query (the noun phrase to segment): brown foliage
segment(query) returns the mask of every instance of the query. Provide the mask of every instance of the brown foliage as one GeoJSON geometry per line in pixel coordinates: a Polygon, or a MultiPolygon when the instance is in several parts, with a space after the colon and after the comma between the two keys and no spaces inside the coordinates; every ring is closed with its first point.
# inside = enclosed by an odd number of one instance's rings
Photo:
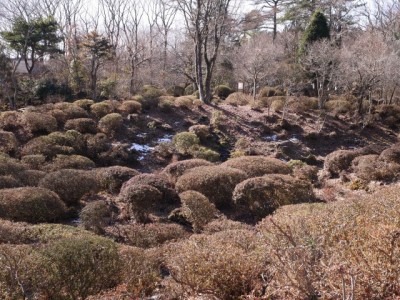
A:
{"type": "Polygon", "coordinates": [[[19,143],[15,136],[12,132],[0,131],[0,152],[6,153],[12,155],[16,153],[18,149],[19,145],[19,143]]]}
{"type": "Polygon", "coordinates": [[[172,182],[176,182],[178,179],[180,177],[187,171],[193,168],[203,166],[212,166],[212,163],[208,161],[201,159],[190,159],[188,160],[180,161],[170,164],[166,167],[164,169],[161,174],[165,174],[172,182]]]}
{"type": "Polygon", "coordinates": [[[49,190],[41,188],[26,187],[22,188],[17,188],[0,190],[0,218],[4,218],[10,220],[34,223],[43,222],[51,222],[60,219],[66,212],[66,208],[64,204],[56,194],[49,190]]]}
{"type": "Polygon", "coordinates": [[[274,211],[281,206],[286,205],[308,202],[312,202],[316,199],[310,183],[287,175],[266,175],[268,176],[252,178],[242,182],[236,186],[233,195],[233,200],[240,212],[245,214],[249,213],[257,220],[261,219],[274,211]]]}
{"type": "Polygon", "coordinates": [[[92,119],[88,118],[80,118],[76,119],[68,120],[63,127],[67,130],[75,130],[78,132],[83,133],[81,134],[90,133],[95,134],[97,131],[97,126],[96,122],[92,119]]]}
{"type": "Polygon", "coordinates": [[[194,232],[201,232],[205,225],[217,217],[218,211],[213,204],[209,201],[207,197],[200,193],[195,191],[185,191],[179,195],[182,203],[182,213],[186,220],[192,225],[194,232]]]}
{"type": "Polygon", "coordinates": [[[290,174],[291,170],[286,163],[279,160],[271,157],[257,156],[242,156],[236,158],[230,159],[222,164],[221,166],[238,169],[244,172],[248,175],[248,178],[255,177],[263,176],[269,174],[290,174]]]}
{"type": "Polygon", "coordinates": [[[91,192],[97,192],[98,186],[96,179],[90,171],[74,170],[69,169],[65,169],[54,172],[48,174],[39,182],[39,186],[46,188],[53,191],[58,194],[63,201],[68,205],[76,205],[82,197],[84,195],[91,192]]]}
{"type": "Polygon", "coordinates": [[[127,167],[119,166],[111,166],[109,167],[97,168],[93,170],[94,174],[96,177],[101,189],[105,190],[111,193],[119,193],[120,190],[123,184],[131,178],[140,174],[139,172],[133,169],[127,167]]]}
{"type": "Polygon", "coordinates": [[[176,190],[180,193],[190,190],[196,191],[206,196],[219,209],[230,207],[232,203],[232,195],[234,187],[239,183],[247,178],[246,173],[237,169],[220,166],[206,166],[204,167],[197,167],[189,170],[182,175],[178,180],[176,184],[176,190]]]}

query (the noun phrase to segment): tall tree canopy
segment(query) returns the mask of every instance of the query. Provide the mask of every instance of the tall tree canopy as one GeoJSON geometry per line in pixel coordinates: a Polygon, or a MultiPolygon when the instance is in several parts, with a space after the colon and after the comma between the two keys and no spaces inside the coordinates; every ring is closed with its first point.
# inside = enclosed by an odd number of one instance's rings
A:
{"type": "Polygon", "coordinates": [[[321,11],[317,10],[311,17],[310,21],[303,35],[300,43],[299,52],[300,57],[306,52],[306,48],[310,45],[317,41],[324,39],[330,39],[330,31],[327,19],[321,11]]]}

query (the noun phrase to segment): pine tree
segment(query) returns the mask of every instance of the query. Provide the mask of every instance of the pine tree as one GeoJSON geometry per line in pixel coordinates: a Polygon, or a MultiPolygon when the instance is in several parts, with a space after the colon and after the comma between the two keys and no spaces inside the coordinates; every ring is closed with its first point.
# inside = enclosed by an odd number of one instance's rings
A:
{"type": "Polygon", "coordinates": [[[309,24],[303,34],[302,38],[300,42],[299,52],[299,56],[303,56],[306,53],[307,47],[317,41],[324,39],[330,39],[330,31],[328,23],[326,18],[323,13],[318,9],[311,17],[309,24]]]}

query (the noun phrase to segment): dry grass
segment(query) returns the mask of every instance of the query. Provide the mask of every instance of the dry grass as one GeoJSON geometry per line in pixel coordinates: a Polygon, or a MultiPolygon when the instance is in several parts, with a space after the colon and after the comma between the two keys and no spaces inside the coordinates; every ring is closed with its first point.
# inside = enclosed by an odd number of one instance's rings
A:
{"type": "Polygon", "coordinates": [[[176,184],[176,190],[180,193],[190,190],[196,191],[204,195],[219,209],[230,207],[232,203],[232,194],[235,186],[239,183],[247,178],[246,173],[237,169],[220,166],[206,166],[204,167],[197,167],[189,170],[182,175],[178,180],[176,184]]]}
{"type": "Polygon", "coordinates": [[[269,174],[291,174],[291,169],[286,163],[279,160],[271,157],[257,156],[242,156],[240,157],[230,159],[222,164],[221,166],[238,169],[244,172],[248,175],[248,178],[255,177],[263,176],[269,174]]]}

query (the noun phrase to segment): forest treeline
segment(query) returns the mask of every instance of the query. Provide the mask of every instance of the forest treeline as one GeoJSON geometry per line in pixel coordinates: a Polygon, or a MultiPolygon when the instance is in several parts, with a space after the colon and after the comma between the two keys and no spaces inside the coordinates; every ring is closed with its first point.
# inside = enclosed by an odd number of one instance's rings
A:
{"type": "Polygon", "coordinates": [[[168,1],[164,0],[141,1],[117,0],[100,0],[87,3],[81,0],[8,0],[0,9],[0,99],[2,106],[11,108],[38,102],[83,98],[102,99],[127,99],[138,93],[145,85],[154,86],[176,96],[194,94],[205,103],[211,102],[215,86],[225,85],[235,90],[239,82],[243,82],[244,90],[255,97],[263,86],[278,86],[291,95],[318,96],[320,109],[332,94],[351,94],[360,113],[366,100],[371,107],[377,103],[393,104],[398,100],[397,89],[399,82],[399,2],[376,0],[371,4],[361,0],[256,0],[247,2],[227,0],[168,1]]]}

